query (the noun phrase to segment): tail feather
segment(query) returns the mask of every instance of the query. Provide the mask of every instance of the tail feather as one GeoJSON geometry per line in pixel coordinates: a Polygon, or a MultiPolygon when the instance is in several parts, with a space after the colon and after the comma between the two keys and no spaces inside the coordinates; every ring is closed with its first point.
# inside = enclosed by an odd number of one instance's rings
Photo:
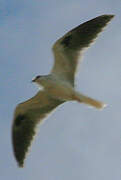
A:
{"type": "Polygon", "coordinates": [[[87,96],[83,95],[79,93],[77,93],[76,99],[78,102],[83,103],[96,108],[98,109],[102,109],[107,106],[106,104],[97,100],[91,98],[87,96]]]}

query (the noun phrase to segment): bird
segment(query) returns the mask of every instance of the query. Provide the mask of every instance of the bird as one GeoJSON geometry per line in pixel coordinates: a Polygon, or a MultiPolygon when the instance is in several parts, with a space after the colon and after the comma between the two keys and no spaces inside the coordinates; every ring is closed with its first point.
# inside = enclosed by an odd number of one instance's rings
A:
{"type": "Polygon", "coordinates": [[[81,24],[75,28],[68,32],[62,37],[56,41],[52,48],[54,56],[54,63],[51,72],[47,75],[39,75],[35,77],[32,81],[44,89],[39,90],[36,95],[28,100],[17,105],[14,114],[13,122],[12,127],[12,139],[13,153],[19,167],[24,167],[25,161],[26,158],[36,133],[37,126],[42,123],[44,119],[59,106],[63,104],[68,101],[76,101],[98,109],[102,109],[107,105],[104,103],[89,97],[77,91],[75,87],[75,79],[78,65],[82,60],[82,55],[85,50],[92,44],[99,34],[104,28],[112,19],[115,16],[111,14],[104,14],[90,20],[81,24]]]}

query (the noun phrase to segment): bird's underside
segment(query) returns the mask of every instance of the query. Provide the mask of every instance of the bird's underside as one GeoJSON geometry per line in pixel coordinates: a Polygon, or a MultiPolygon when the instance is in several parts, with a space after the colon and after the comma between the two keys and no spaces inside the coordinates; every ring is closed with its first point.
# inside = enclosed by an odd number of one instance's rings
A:
{"type": "MultiPolygon", "coordinates": [[[[80,25],[64,35],[63,37],[56,41],[53,47],[53,51],[55,60],[50,76],[59,78],[64,84],[62,89],[61,83],[52,79],[54,83],[54,86],[50,83],[47,89],[45,85],[47,82],[48,78],[45,78],[44,90],[38,92],[35,96],[28,100],[20,104],[16,107],[14,115],[14,119],[12,129],[12,138],[13,148],[14,154],[19,166],[23,168],[25,158],[32,141],[36,133],[36,129],[37,125],[41,123],[54,109],[68,100],[76,100],[83,103],[93,106],[100,109],[105,105],[100,102],[76,92],[74,88],[74,80],[76,71],[78,64],[79,59],[80,61],[80,56],[85,48],[89,47],[91,43],[95,40],[98,35],[107,24],[115,15],[102,15],[84,23],[80,25]],[[63,92],[69,94],[71,88],[74,91],[74,95],[72,92],[72,99],[65,99],[61,97],[60,90],[66,88],[67,83],[69,88],[67,92],[63,90],[63,92]],[[57,84],[61,87],[57,90],[57,84]],[[50,90],[52,86],[54,89],[50,90]]],[[[37,83],[40,83],[42,78],[39,77],[37,83]]]]}

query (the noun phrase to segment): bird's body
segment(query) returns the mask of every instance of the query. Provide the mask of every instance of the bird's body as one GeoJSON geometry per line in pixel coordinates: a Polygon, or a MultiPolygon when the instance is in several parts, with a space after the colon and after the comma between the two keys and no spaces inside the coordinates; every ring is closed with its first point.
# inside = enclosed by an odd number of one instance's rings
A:
{"type": "Polygon", "coordinates": [[[97,109],[101,109],[107,105],[103,103],[88,97],[76,91],[76,90],[69,82],[64,80],[65,79],[58,78],[60,77],[53,75],[55,74],[51,74],[46,76],[41,76],[41,77],[36,79],[36,82],[40,87],[43,86],[45,92],[52,97],[59,100],[66,101],[79,101],[77,102],[88,104],[88,106],[93,106],[97,108],[97,109]]]}
{"type": "Polygon", "coordinates": [[[13,124],[12,131],[12,137],[14,153],[16,159],[20,167],[23,167],[25,157],[29,147],[36,132],[35,129],[38,124],[51,112],[58,106],[62,104],[67,101],[75,101],[89,105],[98,109],[102,109],[106,105],[101,102],[84,95],[81,93],[76,91],[75,86],[75,76],[79,61],[83,51],[95,40],[97,36],[107,24],[115,15],[102,15],[84,23],[67,33],[61,38],[57,40],[53,47],[53,51],[55,60],[54,65],[50,74],[45,76],[38,76],[32,81],[43,87],[43,89],[37,93],[34,97],[22,103],[17,106],[15,111],[13,124]]]}
{"type": "Polygon", "coordinates": [[[54,98],[55,98],[66,101],[70,100],[74,100],[72,98],[74,94],[75,90],[74,89],[71,85],[71,84],[66,81],[65,81],[54,75],[50,74],[51,75],[40,77],[42,78],[38,79],[37,84],[41,86],[43,86],[44,90],[51,96],[54,98]]]}

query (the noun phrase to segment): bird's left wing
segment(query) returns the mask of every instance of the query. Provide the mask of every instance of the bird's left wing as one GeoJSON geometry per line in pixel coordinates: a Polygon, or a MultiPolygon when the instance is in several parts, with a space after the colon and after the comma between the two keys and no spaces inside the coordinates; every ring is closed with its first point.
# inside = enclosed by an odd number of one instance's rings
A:
{"type": "Polygon", "coordinates": [[[46,91],[39,91],[34,97],[22,103],[17,106],[15,111],[13,124],[12,129],[12,136],[13,148],[14,154],[19,166],[22,167],[23,167],[26,154],[36,132],[36,126],[51,112],[59,105],[65,102],[60,100],[54,99],[48,95],[46,91]]]}
{"type": "Polygon", "coordinates": [[[80,55],[82,55],[83,50],[88,47],[89,47],[91,43],[95,40],[98,35],[112,18],[115,16],[113,15],[103,15],[95,18],[84,23],[73,29],[64,35],[63,37],[56,41],[56,42],[53,47],[53,51],[55,59],[54,65],[51,72],[57,75],[71,83],[74,87],[74,78],[78,63],[80,55]]]}

